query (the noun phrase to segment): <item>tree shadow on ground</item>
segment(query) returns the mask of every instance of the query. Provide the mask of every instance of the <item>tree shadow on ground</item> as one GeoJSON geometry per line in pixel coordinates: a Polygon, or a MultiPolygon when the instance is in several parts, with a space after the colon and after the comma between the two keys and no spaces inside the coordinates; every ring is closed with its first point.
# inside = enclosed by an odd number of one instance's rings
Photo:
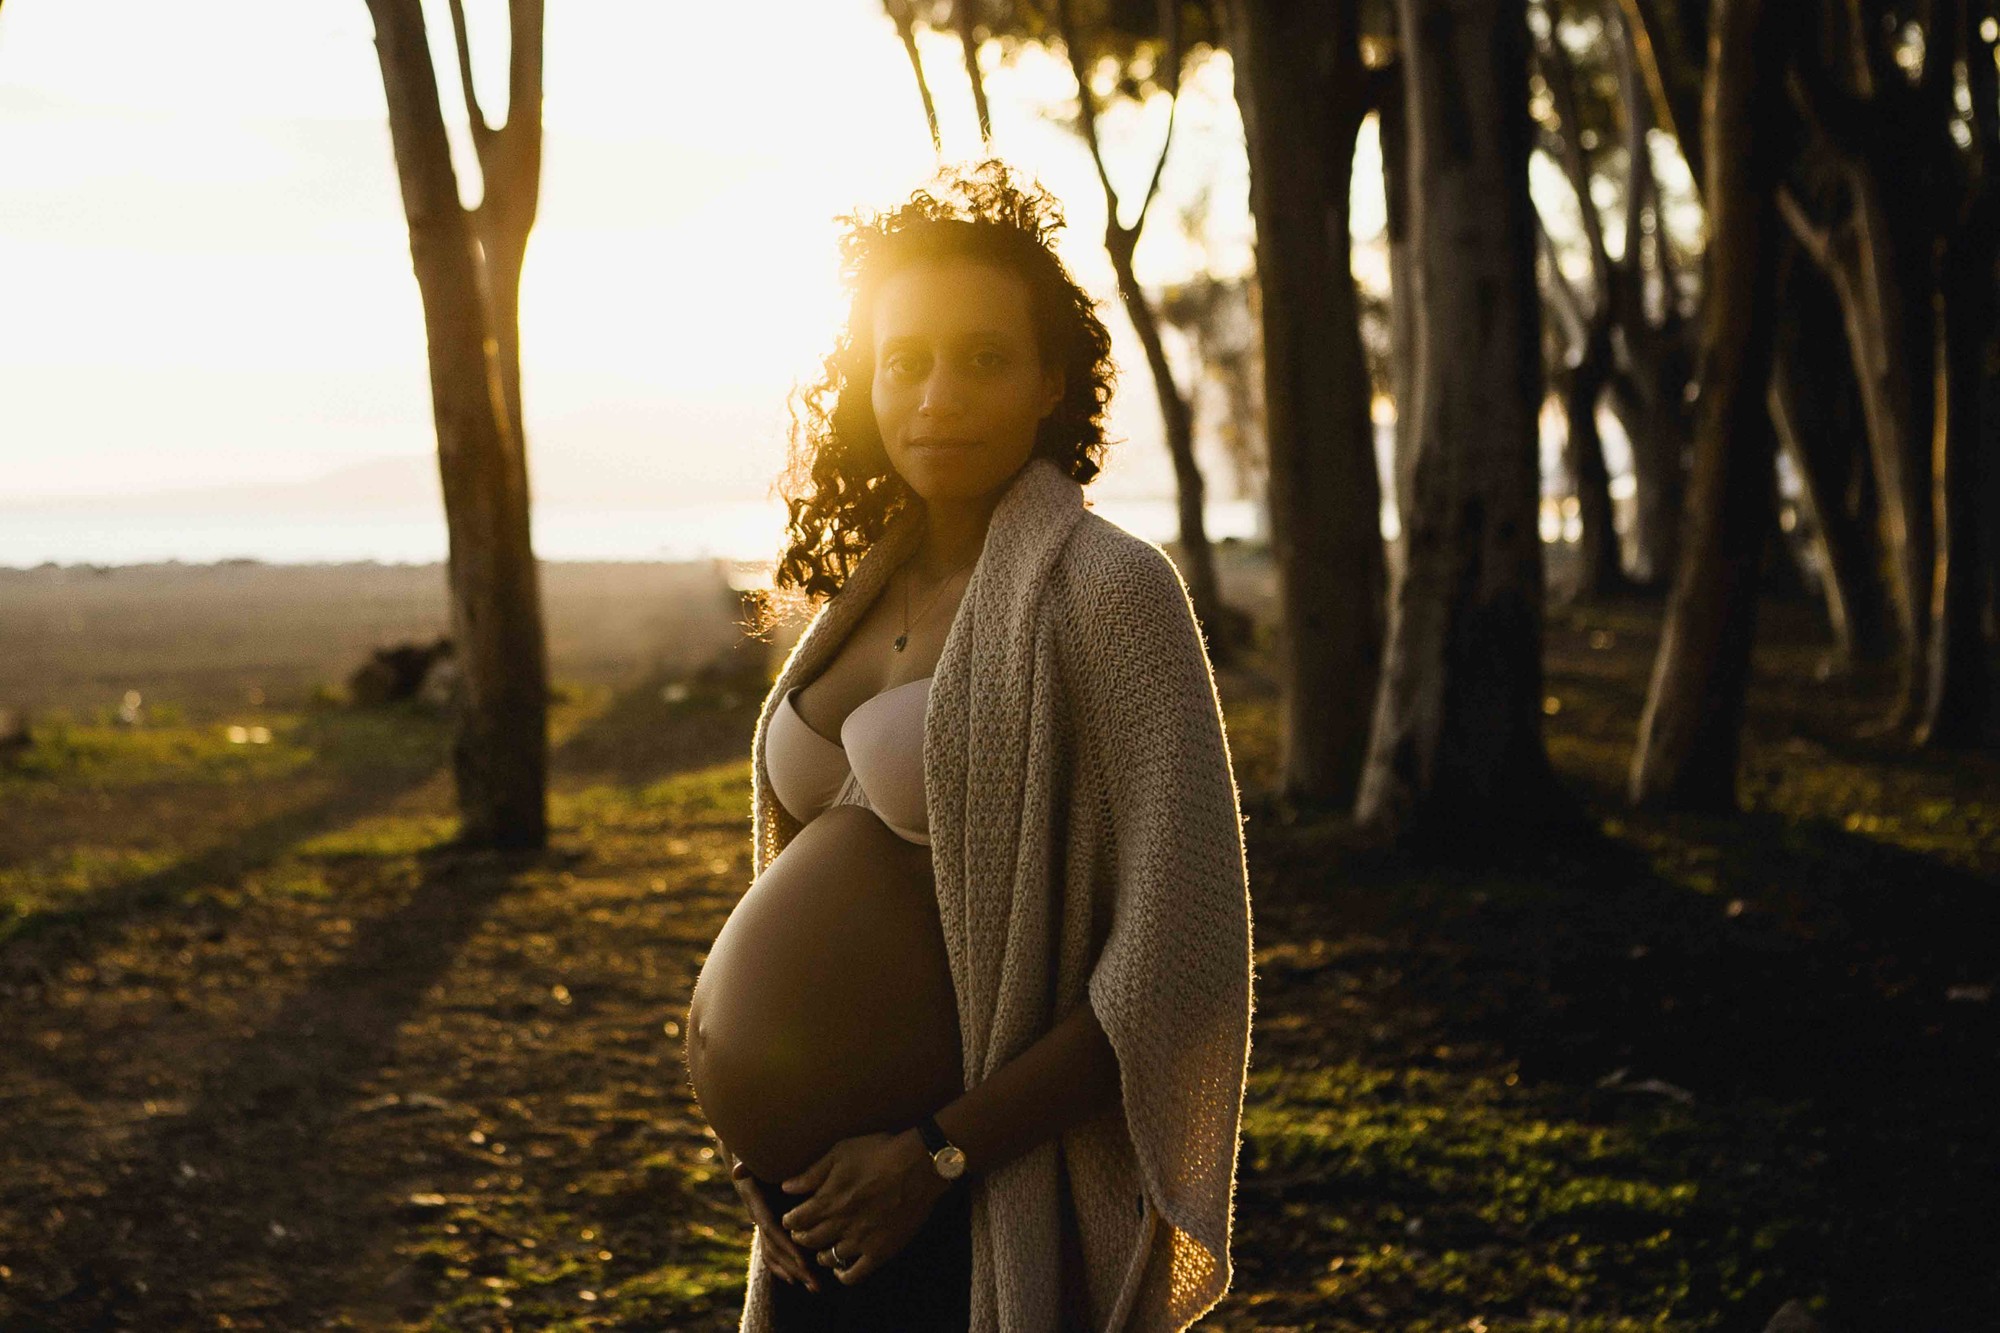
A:
{"type": "MultiPolygon", "coordinates": [[[[1632,1170],[1684,1195],[1675,1209],[1617,1208],[1545,1218],[1512,1235],[1437,1195],[1438,1177],[1342,1179],[1365,1152],[1274,1185],[1273,1200],[1369,1211],[1390,1200],[1458,1222],[1450,1246],[1527,1249],[1556,1227],[1644,1272],[1649,1245],[1668,1259],[1641,1281],[1605,1288],[1625,1300],[1652,1281],[1681,1316],[1722,1318],[1699,1326],[1758,1328],[1785,1297],[1823,1297],[1830,1327],[1848,1332],[1980,1327],[2000,1300],[2000,1247],[1990,1223],[1989,1184],[2000,1172],[1992,1109],[2000,1087],[1992,1055],[2000,1030],[1990,1003],[1967,1001],[1993,978],[2000,901],[1990,880],[1816,819],[1652,817],[1598,813],[1605,833],[1569,838],[1503,870],[1442,869],[1341,849],[1323,830],[1266,829],[1256,850],[1259,938],[1325,942],[1325,949],[1272,959],[1260,979],[1260,1006],[1322,1014],[1318,1033],[1271,1033],[1259,1064],[1345,1058],[1401,1074],[1492,1068],[1536,1092],[1536,1115],[1640,1138],[1632,1170]]],[[[1503,1171],[1506,1146],[1471,1147],[1460,1186],[1503,1171]]],[[[1362,1243],[1409,1245],[1399,1225],[1376,1236],[1357,1223],[1362,1243]]],[[[1473,1303],[1467,1317],[1511,1312],[1473,1303]]]]}
{"type": "Polygon", "coordinates": [[[771,682],[752,672],[685,674],[660,670],[619,691],[602,709],[552,749],[551,778],[560,789],[601,783],[636,788],[712,765],[748,759],[757,714],[771,682]]]}
{"type": "MultiPolygon", "coordinates": [[[[121,927],[150,914],[173,911],[198,927],[212,927],[233,914],[225,905],[251,876],[275,863],[310,838],[385,811],[437,775],[445,757],[446,731],[440,718],[417,710],[384,710],[356,727],[343,711],[308,713],[298,740],[313,750],[333,787],[325,794],[242,829],[219,829],[211,846],[154,872],[122,880],[30,912],[0,936],[0,976],[47,978],[69,963],[87,958],[121,927]],[[385,730],[398,733],[389,745],[375,739],[385,730]],[[198,907],[188,901],[197,890],[203,893],[198,907]]],[[[184,800],[198,807],[208,793],[188,783],[184,800]]]]}
{"type": "Polygon", "coordinates": [[[386,1241],[381,1193],[405,1164],[383,1160],[370,1175],[352,1173],[356,1154],[340,1142],[337,1123],[352,1113],[361,1085],[388,1060],[399,1031],[496,904],[517,889],[522,862],[442,850],[423,858],[422,878],[405,903],[360,925],[350,947],[296,990],[243,1040],[223,1050],[200,1076],[198,1092],[183,1112],[152,1117],[129,1140],[110,1149],[117,1167],[97,1196],[64,1201],[62,1225],[16,1277],[12,1294],[39,1289],[44,1297],[26,1305],[26,1317],[56,1328],[190,1327],[212,1318],[204,1293],[234,1288],[234,1308],[255,1307],[277,1327],[302,1327],[324,1310],[351,1307],[355,1294],[341,1279],[365,1266],[373,1251],[356,1240],[386,1241]],[[287,1248],[312,1244],[315,1235],[337,1236],[344,1252],[335,1261],[283,1262],[287,1248]]]}

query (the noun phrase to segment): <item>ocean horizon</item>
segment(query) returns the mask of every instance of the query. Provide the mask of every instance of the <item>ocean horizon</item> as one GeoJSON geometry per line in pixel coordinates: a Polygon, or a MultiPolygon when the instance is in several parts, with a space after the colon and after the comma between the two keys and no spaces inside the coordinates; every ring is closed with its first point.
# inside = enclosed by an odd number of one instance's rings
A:
{"type": "MultiPolygon", "coordinates": [[[[272,564],[434,564],[446,558],[447,538],[443,512],[400,508],[383,512],[189,511],[186,506],[133,499],[104,504],[44,504],[0,507],[0,566],[18,570],[47,565],[124,566],[171,563],[202,564],[244,560],[272,564]]],[[[567,504],[537,505],[531,522],[537,559],[564,562],[675,562],[711,559],[766,565],[777,558],[786,512],[776,500],[722,500],[682,506],[617,509],[567,504]]],[[[1145,539],[1166,544],[1178,533],[1177,507],[1173,498],[1092,498],[1094,510],[1145,539]]],[[[1248,500],[1212,500],[1205,508],[1210,538],[1258,539],[1263,532],[1260,502],[1248,500]]]]}

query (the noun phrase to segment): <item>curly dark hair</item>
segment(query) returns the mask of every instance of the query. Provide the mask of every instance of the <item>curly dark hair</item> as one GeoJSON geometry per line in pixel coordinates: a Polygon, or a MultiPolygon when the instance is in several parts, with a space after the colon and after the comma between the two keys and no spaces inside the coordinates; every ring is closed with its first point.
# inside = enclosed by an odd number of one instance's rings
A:
{"type": "MultiPolygon", "coordinates": [[[[872,404],[874,299],[888,278],[913,261],[946,257],[976,259],[1003,267],[1025,281],[1040,360],[1063,371],[1063,396],[1039,426],[1031,457],[1047,458],[1080,484],[1097,476],[1105,449],[1104,416],[1116,380],[1110,338],[1095,304],[1053,251],[1053,236],[1065,224],[1060,202],[1036,181],[1024,182],[1004,161],[990,159],[967,166],[946,168],[904,204],[884,213],[860,210],[842,216],[841,275],[849,300],[848,316],[818,379],[792,392],[788,462],[774,487],[788,504],[787,543],[774,571],[773,590],[796,589],[810,602],[836,594],[867,549],[916,496],[891,466],[875,421],[872,404]]],[[[757,630],[767,628],[775,613],[767,596],[757,630]]]]}

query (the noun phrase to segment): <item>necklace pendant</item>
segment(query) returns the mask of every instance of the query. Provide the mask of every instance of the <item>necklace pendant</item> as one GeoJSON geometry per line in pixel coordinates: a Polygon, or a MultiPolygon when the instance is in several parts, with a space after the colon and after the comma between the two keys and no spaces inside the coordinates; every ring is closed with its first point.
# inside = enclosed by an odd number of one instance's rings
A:
{"type": "Polygon", "coordinates": [[[894,641],[893,646],[896,651],[900,652],[904,650],[907,644],[907,633],[899,635],[894,641]]]}

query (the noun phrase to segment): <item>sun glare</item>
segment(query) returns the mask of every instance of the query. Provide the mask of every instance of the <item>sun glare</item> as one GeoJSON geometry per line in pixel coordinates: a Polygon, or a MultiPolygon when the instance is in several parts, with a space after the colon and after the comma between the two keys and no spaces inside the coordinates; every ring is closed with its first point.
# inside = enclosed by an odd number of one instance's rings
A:
{"type": "MultiPolygon", "coordinates": [[[[7,440],[13,499],[296,484],[391,458],[421,463],[434,453],[422,320],[370,24],[359,0],[336,9],[215,0],[200,25],[143,0],[8,0],[0,25],[0,285],[13,318],[0,322],[0,440],[7,440]]],[[[878,0],[790,0],[748,22],[742,11],[574,0],[547,15],[541,203],[522,278],[522,373],[537,498],[647,506],[763,496],[783,457],[787,394],[816,373],[845,313],[838,283],[837,215],[899,202],[937,166],[909,65],[878,0]]],[[[1070,222],[1060,248],[1078,277],[1101,297],[1128,373],[1114,422],[1147,455],[1159,426],[1102,247],[1103,205],[1094,170],[1063,115],[1074,93],[1064,61],[1031,50],[1008,62],[991,46],[982,54],[999,151],[1061,195],[1070,222]]],[[[1191,76],[1164,185],[1135,262],[1145,282],[1173,281],[1200,265],[1235,274],[1248,268],[1247,188],[1224,59],[1191,76]],[[1207,181],[1208,237],[1190,239],[1177,217],[1207,181]]],[[[950,161],[982,154],[957,39],[928,33],[920,42],[950,161]]],[[[1160,101],[1107,108],[1102,122],[1119,188],[1137,198],[1166,118],[1160,101]]],[[[423,0],[463,201],[481,196],[443,0],[423,0]]],[[[489,122],[507,117],[504,2],[468,0],[477,93],[489,122]]]]}

